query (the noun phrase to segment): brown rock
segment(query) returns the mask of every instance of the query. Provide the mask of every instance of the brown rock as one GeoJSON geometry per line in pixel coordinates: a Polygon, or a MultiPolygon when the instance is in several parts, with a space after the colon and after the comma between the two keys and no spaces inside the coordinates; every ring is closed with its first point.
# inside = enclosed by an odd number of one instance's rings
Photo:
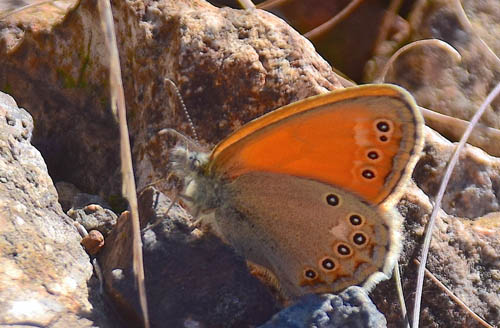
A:
{"type": "Polygon", "coordinates": [[[91,230],[88,234],[88,235],[82,238],[81,244],[82,244],[89,254],[94,255],[98,253],[104,245],[104,238],[102,234],[102,233],[97,230],[91,230]]]}
{"type": "MultiPolygon", "coordinates": [[[[147,83],[149,89],[144,90],[140,100],[142,104],[141,120],[131,125],[136,137],[134,151],[141,160],[137,176],[139,189],[153,181],[161,179],[168,175],[164,141],[157,134],[162,128],[171,127],[189,136],[193,136],[176,95],[172,93],[170,85],[157,77],[157,66],[166,67],[165,76],[176,82],[196,128],[202,144],[213,145],[245,123],[271,110],[294,101],[341,87],[330,67],[314,50],[311,44],[278,18],[261,10],[245,11],[226,8],[218,9],[201,2],[197,6],[182,7],[179,3],[166,2],[164,12],[169,23],[176,27],[168,30],[162,25],[154,27],[162,37],[169,39],[168,52],[141,60],[145,65],[154,59],[154,78],[143,77],[148,80],[158,81],[156,85],[147,83]],[[169,98],[158,100],[159,93],[163,95],[173,94],[169,98]]],[[[130,72],[134,77],[139,73],[142,80],[143,72],[130,72]]]]}
{"type": "Polygon", "coordinates": [[[117,221],[117,215],[109,209],[106,209],[96,204],[91,204],[81,208],[71,208],[67,213],[67,215],[83,226],[87,231],[98,230],[102,235],[107,236],[116,223],[117,221]]]}
{"type": "Polygon", "coordinates": [[[500,41],[497,36],[500,35],[500,22],[497,17],[500,17],[500,2],[493,0],[484,0],[480,1],[468,0],[463,0],[461,4],[466,15],[471,24],[471,27],[478,37],[485,42],[490,49],[498,56],[500,56],[500,41]]]}
{"type": "MultiPolygon", "coordinates": [[[[340,87],[335,75],[325,61],[315,53],[312,45],[275,16],[259,10],[250,12],[228,9],[218,9],[201,0],[193,1],[166,1],[155,4],[116,2],[114,11],[131,135],[135,138],[134,156],[139,159],[137,177],[139,188],[158,178],[158,171],[165,163],[155,147],[146,148],[151,138],[161,129],[174,126],[181,131],[190,133],[186,118],[179,106],[177,97],[163,78],[168,77],[176,82],[203,141],[212,144],[245,122],[279,106],[315,94],[340,87]],[[202,130],[201,120],[211,122],[210,129],[202,130]]],[[[64,19],[47,20],[40,29],[30,30],[30,21],[16,15],[0,26],[0,37],[4,40],[16,39],[16,47],[0,43],[0,88],[9,90],[18,101],[30,110],[37,124],[35,144],[43,153],[55,181],[61,180],[73,183],[80,189],[90,193],[120,194],[118,144],[116,125],[109,109],[108,75],[106,57],[102,46],[103,38],[94,1],[84,1],[64,19]]]]}
{"type": "Polygon", "coordinates": [[[55,4],[62,6],[63,11],[51,4],[42,5],[15,14],[0,22],[0,90],[7,90],[16,100],[20,104],[28,109],[36,122],[33,143],[42,153],[54,181],[63,181],[75,184],[77,188],[86,192],[96,194],[98,190],[113,191],[119,194],[119,174],[115,167],[119,166],[117,132],[115,122],[108,108],[109,91],[106,86],[108,79],[107,63],[101,62],[102,42],[102,33],[94,1],[68,1],[55,4]]]}

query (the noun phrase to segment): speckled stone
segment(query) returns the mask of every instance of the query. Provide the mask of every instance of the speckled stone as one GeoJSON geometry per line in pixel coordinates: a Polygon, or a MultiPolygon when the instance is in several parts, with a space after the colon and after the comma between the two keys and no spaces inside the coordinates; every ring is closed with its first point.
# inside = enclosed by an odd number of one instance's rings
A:
{"type": "Polygon", "coordinates": [[[13,98],[0,92],[0,326],[32,325],[42,327],[91,327],[94,323],[86,317],[91,313],[92,307],[89,301],[87,282],[93,272],[88,256],[80,245],[80,238],[70,219],[64,214],[57,200],[57,194],[40,153],[30,143],[33,126],[32,118],[24,109],[18,108],[13,98]]]}

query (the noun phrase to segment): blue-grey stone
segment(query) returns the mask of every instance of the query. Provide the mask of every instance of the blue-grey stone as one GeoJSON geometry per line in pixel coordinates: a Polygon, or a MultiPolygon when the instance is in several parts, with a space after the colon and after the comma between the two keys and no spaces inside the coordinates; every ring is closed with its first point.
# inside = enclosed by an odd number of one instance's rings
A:
{"type": "Polygon", "coordinates": [[[259,328],[274,328],[278,327],[301,328],[307,327],[328,328],[338,328],[342,327],[357,328],[380,328],[387,327],[387,323],[385,317],[377,309],[368,296],[365,290],[356,286],[351,286],[338,295],[329,294],[313,295],[307,295],[298,300],[298,302],[274,315],[272,319],[259,328]]]}

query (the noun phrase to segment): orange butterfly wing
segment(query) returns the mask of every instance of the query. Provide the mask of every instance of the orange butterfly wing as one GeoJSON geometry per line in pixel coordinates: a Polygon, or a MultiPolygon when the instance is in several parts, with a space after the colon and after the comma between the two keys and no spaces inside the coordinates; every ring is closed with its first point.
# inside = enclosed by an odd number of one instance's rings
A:
{"type": "Polygon", "coordinates": [[[285,106],[267,114],[249,123],[221,142],[212,152],[209,170],[217,175],[233,179],[245,173],[256,171],[272,172],[308,178],[337,186],[357,194],[369,203],[378,204],[382,202],[398,188],[412,170],[423,144],[423,120],[411,96],[403,89],[390,85],[368,85],[345,89],[313,97],[285,106]]]}

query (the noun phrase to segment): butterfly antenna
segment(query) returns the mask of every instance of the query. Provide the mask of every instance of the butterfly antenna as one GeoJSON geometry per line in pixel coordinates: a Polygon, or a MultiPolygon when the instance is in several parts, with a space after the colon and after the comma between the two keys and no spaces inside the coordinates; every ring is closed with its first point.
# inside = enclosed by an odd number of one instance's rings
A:
{"type": "Polygon", "coordinates": [[[427,259],[433,230],[438,212],[441,207],[441,203],[448,183],[451,177],[451,175],[458,161],[459,155],[466,142],[473,130],[473,129],[486,109],[491,103],[500,93],[500,83],[498,83],[494,89],[490,93],[470,121],[469,125],[457,145],[444,174],[438,193],[435,199],[434,207],[428,222],[422,250],[421,261],[418,270],[417,283],[415,295],[415,300],[413,312],[412,325],[413,328],[418,328],[424,276],[427,259]]]}
{"type": "Polygon", "coordinates": [[[176,84],[170,79],[165,77],[165,81],[169,82],[173,89],[176,94],[179,101],[190,126],[195,141],[199,144],[199,139],[194,125],[190,115],[184,102],[180,92],[176,84]]]}
{"type": "Polygon", "coordinates": [[[436,39],[425,39],[412,42],[398,49],[390,58],[384,66],[381,72],[377,78],[375,78],[374,83],[380,83],[384,82],[386,76],[389,70],[392,66],[396,59],[403,53],[407,51],[416,47],[423,46],[432,46],[440,48],[444,50],[451,55],[451,58],[457,62],[461,62],[461,56],[458,51],[449,44],[443,41],[436,39]]]}

